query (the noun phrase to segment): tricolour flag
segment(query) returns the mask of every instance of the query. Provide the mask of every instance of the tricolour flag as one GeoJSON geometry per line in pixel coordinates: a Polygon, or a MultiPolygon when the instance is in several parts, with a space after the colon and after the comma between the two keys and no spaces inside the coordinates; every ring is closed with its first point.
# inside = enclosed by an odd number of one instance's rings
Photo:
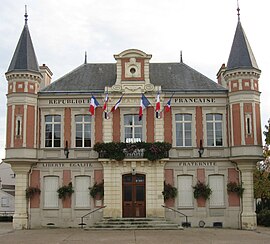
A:
{"type": "Polygon", "coordinates": [[[166,104],[165,107],[165,112],[170,112],[171,106],[171,97],[166,104]]]}
{"type": "Polygon", "coordinates": [[[158,91],[156,99],[156,106],[155,110],[156,112],[156,118],[159,118],[160,106],[160,95],[158,91]]]}
{"type": "Polygon", "coordinates": [[[107,109],[107,105],[109,97],[108,98],[108,94],[107,92],[104,100],[103,111],[106,111],[107,109]]]}
{"type": "Polygon", "coordinates": [[[144,94],[142,94],[140,106],[139,113],[139,120],[141,120],[143,115],[143,110],[150,105],[150,103],[146,97],[145,98],[144,94]]]}
{"type": "Polygon", "coordinates": [[[113,112],[117,109],[121,102],[123,96],[123,94],[120,98],[112,108],[110,112],[113,112]]]}
{"type": "Polygon", "coordinates": [[[99,107],[99,104],[95,97],[92,95],[90,103],[89,112],[92,114],[90,115],[94,115],[95,111],[95,109],[98,105],[99,107]]]}

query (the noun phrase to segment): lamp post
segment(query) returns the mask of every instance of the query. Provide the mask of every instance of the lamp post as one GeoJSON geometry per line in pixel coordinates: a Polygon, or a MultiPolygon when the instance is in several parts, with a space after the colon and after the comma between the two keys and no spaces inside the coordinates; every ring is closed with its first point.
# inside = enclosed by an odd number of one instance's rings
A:
{"type": "Polygon", "coordinates": [[[66,145],[64,149],[64,153],[67,159],[69,156],[69,152],[68,145],[68,141],[66,141],[66,145]]]}
{"type": "Polygon", "coordinates": [[[199,155],[200,159],[201,158],[204,152],[204,148],[202,144],[202,140],[200,140],[200,146],[198,151],[199,155]]]}

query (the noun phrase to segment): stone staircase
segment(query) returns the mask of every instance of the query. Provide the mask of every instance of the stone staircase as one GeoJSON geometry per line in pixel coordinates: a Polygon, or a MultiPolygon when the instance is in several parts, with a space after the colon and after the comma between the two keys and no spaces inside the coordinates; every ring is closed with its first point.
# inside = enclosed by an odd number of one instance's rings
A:
{"type": "Polygon", "coordinates": [[[164,219],[165,218],[105,218],[100,221],[96,223],[92,226],[83,228],[86,230],[150,230],[148,229],[157,230],[174,230],[183,229],[183,227],[179,226],[179,225],[172,222],[164,219]]]}

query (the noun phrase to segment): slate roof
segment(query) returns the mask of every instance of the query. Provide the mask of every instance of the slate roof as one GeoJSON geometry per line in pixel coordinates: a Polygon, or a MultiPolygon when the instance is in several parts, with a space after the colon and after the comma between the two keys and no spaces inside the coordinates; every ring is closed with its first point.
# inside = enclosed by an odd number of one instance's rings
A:
{"type": "Polygon", "coordinates": [[[30,34],[28,27],[27,22],[26,22],[22,32],[11,62],[7,72],[16,71],[27,71],[40,72],[39,70],[39,66],[37,60],[34,49],[30,34]]]}
{"type": "Polygon", "coordinates": [[[252,68],[259,69],[256,61],[249,43],[241,24],[241,23],[239,19],[237,26],[232,46],[227,65],[227,70],[235,69],[240,68],[252,68]]]}
{"type": "MultiPolygon", "coordinates": [[[[163,91],[214,91],[219,91],[223,92],[228,91],[220,85],[183,63],[150,63],[150,82],[155,85],[160,85],[163,91]]],[[[70,93],[75,92],[104,92],[105,86],[111,86],[115,84],[116,78],[116,63],[100,63],[98,64],[84,64],[52,83],[41,91],[41,93],[54,92],[66,92],[70,93]]]]}

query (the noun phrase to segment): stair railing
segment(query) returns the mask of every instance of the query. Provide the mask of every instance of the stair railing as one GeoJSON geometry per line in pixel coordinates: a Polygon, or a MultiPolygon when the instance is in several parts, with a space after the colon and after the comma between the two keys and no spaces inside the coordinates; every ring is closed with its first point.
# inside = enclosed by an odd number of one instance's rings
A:
{"type": "Polygon", "coordinates": [[[81,225],[82,230],[84,227],[84,225],[86,225],[84,222],[84,218],[89,215],[97,211],[106,207],[107,206],[102,206],[98,208],[96,208],[92,210],[88,213],[82,216],[81,219],[81,223],[78,225],[81,225]]]}
{"type": "Polygon", "coordinates": [[[188,216],[178,210],[174,209],[175,208],[168,207],[164,205],[161,205],[163,208],[171,210],[175,212],[176,213],[180,214],[185,217],[185,223],[182,224],[183,227],[190,227],[190,224],[188,222],[188,216]]]}

